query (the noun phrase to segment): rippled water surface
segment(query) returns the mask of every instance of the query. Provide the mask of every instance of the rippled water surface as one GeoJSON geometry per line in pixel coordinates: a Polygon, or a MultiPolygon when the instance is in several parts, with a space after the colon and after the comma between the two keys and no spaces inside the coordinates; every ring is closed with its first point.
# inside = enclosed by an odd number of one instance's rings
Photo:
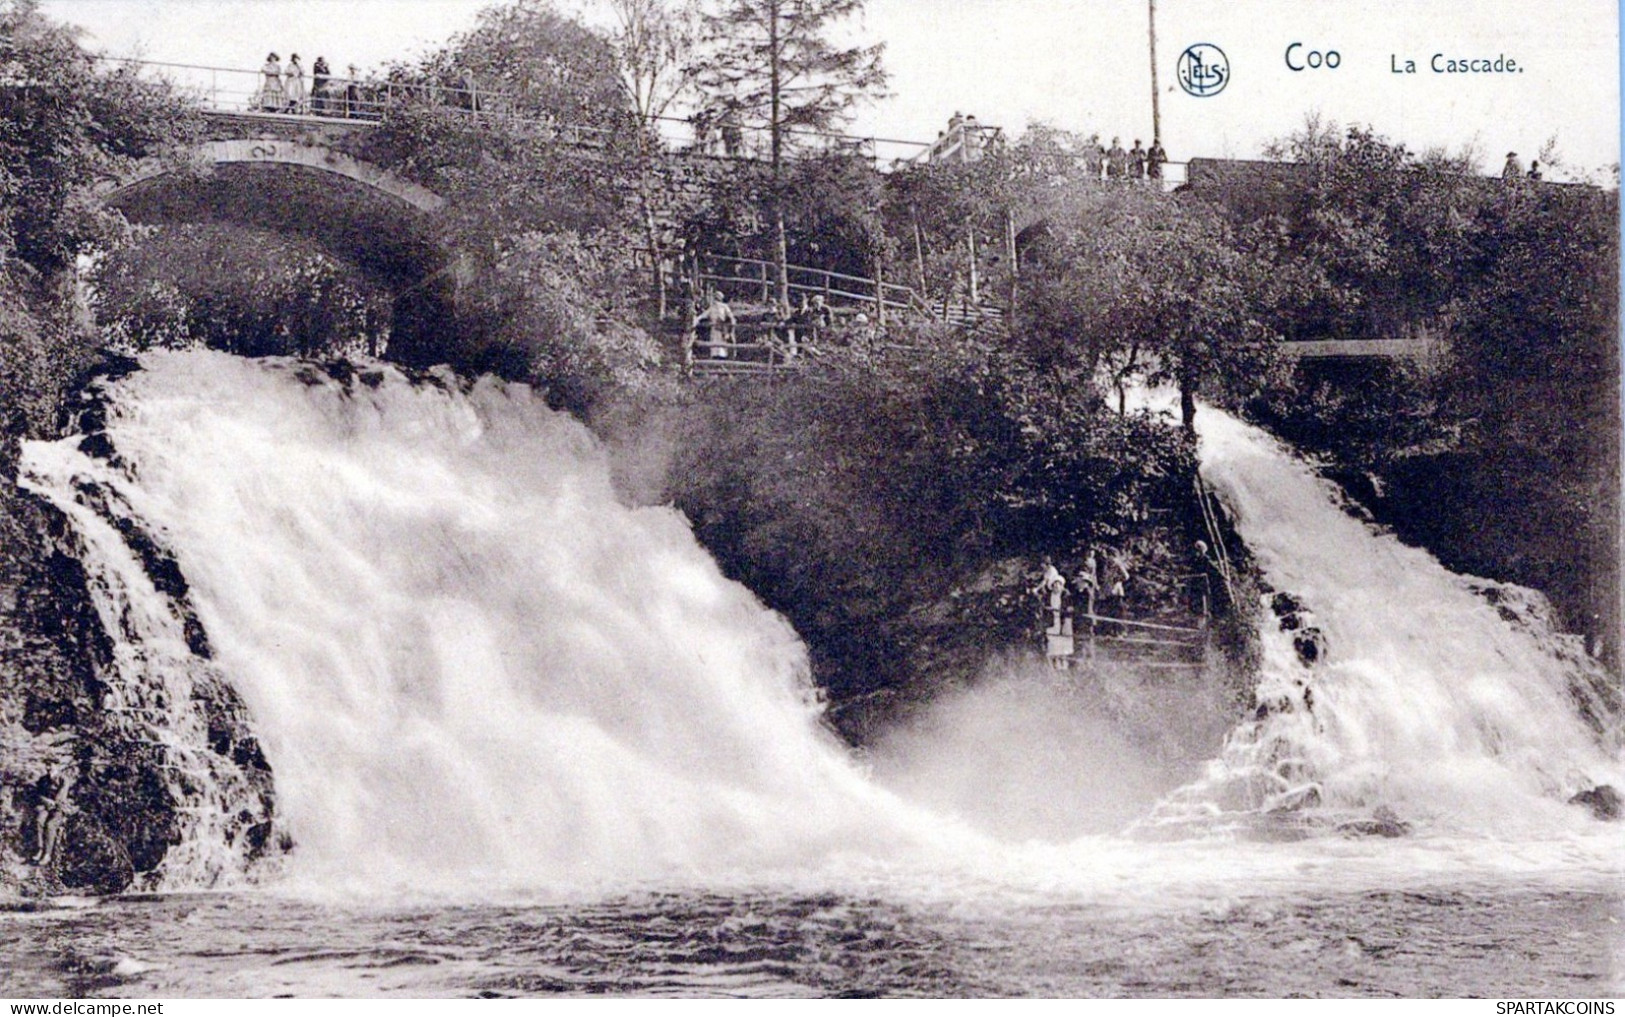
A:
{"type": "Polygon", "coordinates": [[[1622,899],[1616,888],[1464,887],[1392,891],[1120,902],[977,894],[962,900],[894,900],[878,893],[652,892],[589,903],[381,908],[308,903],[253,893],[145,897],[0,915],[0,996],[522,996],[610,994],[784,996],[1161,996],[1266,995],[1353,996],[1594,996],[1621,992],[1622,899]]]}

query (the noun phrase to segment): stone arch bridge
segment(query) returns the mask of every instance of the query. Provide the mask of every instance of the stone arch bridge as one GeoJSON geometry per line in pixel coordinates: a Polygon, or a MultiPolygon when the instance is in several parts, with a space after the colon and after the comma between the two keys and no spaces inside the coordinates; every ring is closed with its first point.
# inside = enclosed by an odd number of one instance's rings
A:
{"type": "Polygon", "coordinates": [[[128,176],[102,191],[103,203],[121,210],[130,221],[142,224],[218,223],[245,226],[305,241],[355,268],[393,297],[391,355],[409,362],[430,356],[435,336],[450,327],[457,296],[460,258],[440,241],[438,227],[447,203],[440,195],[344,150],[355,133],[372,127],[365,123],[325,127],[209,113],[209,136],[180,157],[142,162],[128,176]]]}

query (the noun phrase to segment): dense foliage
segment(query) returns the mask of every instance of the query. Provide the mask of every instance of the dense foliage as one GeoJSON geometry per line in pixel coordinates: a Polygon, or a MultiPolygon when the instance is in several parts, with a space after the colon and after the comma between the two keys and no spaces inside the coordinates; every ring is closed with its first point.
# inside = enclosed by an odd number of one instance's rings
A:
{"type": "Polygon", "coordinates": [[[855,350],[834,354],[825,372],[775,387],[717,386],[685,419],[671,495],[694,519],[697,532],[730,571],[789,617],[812,647],[824,684],[840,697],[918,680],[940,662],[917,658],[927,641],[974,649],[972,669],[988,646],[1029,636],[1024,596],[1028,569],[1042,552],[1076,563],[1088,548],[1123,555],[1148,589],[1155,575],[1189,570],[1190,537],[1185,529],[1194,447],[1179,429],[1151,413],[1117,414],[1087,385],[1059,389],[1019,356],[949,330],[934,327],[913,338],[934,352],[896,359],[855,350]],[[995,595],[983,608],[945,627],[931,604],[955,602],[975,586],[995,595]]]}
{"type": "Polygon", "coordinates": [[[808,135],[838,127],[858,103],[879,95],[888,78],[880,60],[884,46],[844,46],[835,41],[843,24],[862,14],[865,0],[712,0],[702,11],[702,43],[691,71],[697,88],[724,119],[763,130],[767,137],[771,181],[766,193],[766,215],[774,236],[773,260],[778,267],[777,300],[788,305],[787,194],[785,190],[785,161],[808,135]]]}
{"type": "Polygon", "coordinates": [[[350,267],[310,244],[243,227],[217,224],[188,224],[143,229],[132,242],[107,254],[91,273],[96,314],[108,340],[127,349],[208,347],[250,356],[285,355],[380,354],[387,348],[391,299],[350,267]]]}
{"type": "Polygon", "coordinates": [[[1268,262],[1263,254],[1240,243],[1220,211],[1209,204],[1148,189],[1113,187],[1075,217],[1053,219],[1021,288],[1016,308],[1018,341],[1025,342],[1031,362],[1061,378],[1091,378],[1104,370],[1122,402],[1126,387],[1133,383],[1172,384],[1180,389],[1183,424],[1192,426],[1198,390],[1258,386],[1275,366],[1278,335],[1267,323],[1268,262]]]}
{"type": "Polygon", "coordinates": [[[1251,228],[1278,235],[1279,324],[1296,338],[1430,336],[1440,345],[1436,356],[1413,365],[1304,367],[1296,384],[1254,404],[1254,411],[1296,442],[1343,467],[1370,475],[1384,494],[1378,513],[1460,569],[1535,586],[1554,596],[1569,626],[1593,635],[1617,631],[1619,425],[1618,318],[1618,193],[1587,186],[1492,180],[1465,174],[1460,160],[1419,157],[1367,130],[1337,132],[1316,124],[1279,150],[1304,162],[1282,174],[1270,204],[1235,206],[1251,228]]]}
{"type": "Polygon", "coordinates": [[[490,372],[541,386],[553,406],[586,417],[616,397],[647,397],[663,390],[675,377],[665,365],[667,351],[639,325],[643,279],[636,264],[626,256],[630,248],[626,237],[599,234],[590,245],[573,233],[534,233],[506,239],[494,266],[470,292],[459,314],[464,333],[459,337],[457,367],[472,373],[490,372]]]}
{"type": "Polygon", "coordinates": [[[92,58],[78,44],[72,31],[44,17],[33,0],[0,3],[0,204],[0,405],[6,417],[3,465],[11,461],[12,447],[18,435],[42,433],[53,426],[57,409],[91,357],[93,349],[74,321],[71,269],[80,253],[124,235],[123,217],[99,203],[95,188],[114,181],[138,158],[163,156],[186,138],[195,125],[184,105],[163,86],[142,82],[92,58]]]}

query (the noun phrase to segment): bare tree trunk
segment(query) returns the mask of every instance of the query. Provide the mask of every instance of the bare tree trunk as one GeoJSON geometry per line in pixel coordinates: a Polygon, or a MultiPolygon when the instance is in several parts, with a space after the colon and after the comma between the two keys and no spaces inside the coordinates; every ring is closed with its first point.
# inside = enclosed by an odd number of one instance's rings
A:
{"type": "Polygon", "coordinates": [[[769,16],[770,80],[770,126],[772,185],[772,211],[774,226],[774,258],[777,275],[777,301],[784,307],[789,306],[789,291],[787,237],[783,214],[782,174],[783,142],[780,47],[780,0],[770,0],[769,16]]]}
{"type": "Polygon", "coordinates": [[[971,305],[980,305],[979,286],[979,274],[977,262],[977,248],[974,227],[967,225],[967,235],[969,266],[969,293],[971,305]]]}
{"type": "Polygon", "coordinates": [[[911,209],[914,246],[918,279],[918,291],[922,300],[928,300],[926,268],[923,253],[923,243],[922,232],[918,220],[917,209],[911,209]]]}
{"type": "Polygon", "coordinates": [[[1183,428],[1191,435],[1195,434],[1194,420],[1196,412],[1196,400],[1197,380],[1187,372],[1182,372],[1180,378],[1180,398],[1181,420],[1183,428]]]}
{"type": "Polygon", "coordinates": [[[1005,223],[1006,253],[1008,261],[1009,284],[1008,289],[1008,307],[1013,311],[1016,305],[1018,295],[1019,273],[1019,267],[1016,243],[1016,235],[1013,214],[1006,210],[1005,223]]]}

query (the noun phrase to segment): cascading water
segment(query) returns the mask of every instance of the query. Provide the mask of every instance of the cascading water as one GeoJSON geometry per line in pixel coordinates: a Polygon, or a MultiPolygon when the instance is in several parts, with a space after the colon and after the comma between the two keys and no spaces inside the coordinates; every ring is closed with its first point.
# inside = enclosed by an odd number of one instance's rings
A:
{"type": "MultiPolygon", "coordinates": [[[[789,625],[720,573],[673,509],[626,509],[616,501],[602,454],[586,430],[522,388],[484,379],[466,389],[449,374],[414,383],[384,366],[336,379],[309,365],[192,353],[147,355],[141,371],[106,386],[106,432],[113,453],[92,457],[76,438],[28,448],[23,482],[61,507],[87,535],[87,556],[118,596],[103,599],[113,632],[120,614],[145,619],[122,637],[126,653],[145,662],[120,671],[125,688],[174,703],[186,701],[183,623],[99,512],[116,501],[174,552],[219,665],[243,696],[276,778],[282,823],[297,845],[293,871],[323,882],[433,883],[438,874],[465,886],[471,876],[536,883],[764,869],[845,851],[883,853],[901,838],[906,810],[867,783],[819,723],[803,650],[789,625]]],[[[210,787],[202,811],[221,811],[228,788],[210,787]]]]}
{"type": "Polygon", "coordinates": [[[1148,826],[1249,824],[1261,816],[1351,820],[1376,813],[1387,834],[1415,825],[1432,832],[1515,834],[1578,821],[1565,799],[1596,784],[1619,784],[1619,711],[1609,677],[1572,637],[1554,633],[1543,597],[1529,591],[1452,574],[1425,552],[1399,543],[1341,509],[1332,486],[1268,436],[1220,411],[1205,407],[1198,416],[1202,471],[1231,511],[1236,527],[1275,594],[1262,612],[1262,661],[1255,716],[1237,728],[1203,779],[1164,802],[1148,826]]]}
{"type": "Polygon", "coordinates": [[[25,445],[21,484],[62,511],[113,654],[96,672],[104,712],[85,727],[149,749],[178,814],[175,843],[138,889],[188,889],[278,871],[277,892],[135,898],[57,914],[0,908],[0,993],[80,995],[112,984],[159,996],[532,994],[557,992],[728,993],[1513,995],[1537,984],[1573,996],[1617,986],[1620,829],[1563,802],[1578,789],[1621,781],[1615,707],[1598,667],[1544,622],[1539,595],[1457,576],[1340,510],[1332,490],[1283,447],[1215,410],[1202,409],[1203,464],[1284,612],[1263,611],[1258,712],[1233,729],[1204,776],[1177,789],[1220,735],[1227,688],[1194,689],[1152,673],[1127,686],[1014,661],[977,687],[941,697],[926,722],[870,748],[872,778],[820,725],[803,649],[785,622],[721,575],[674,510],[623,507],[589,432],[518,386],[361,367],[169,353],[144,356],[141,371],[98,381],[83,437],[25,445]],[[1172,763],[1147,739],[1114,737],[1160,721],[1191,737],[1172,763]],[[1326,653],[1306,664],[1293,642],[1319,631],[1326,653]],[[1103,831],[1150,811],[1126,836],[1103,831]]]}
{"type": "MultiPolygon", "coordinates": [[[[385,366],[333,369],[204,353],[146,355],[139,372],[100,382],[105,434],[26,446],[22,482],[73,521],[104,624],[120,645],[106,703],[170,749],[172,793],[190,817],[157,885],[207,885],[248,864],[269,837],[254,792],[202,750],[214,735],[198,689],[223,679],[240,695],[276,780],[278,833],[295,842],[288,876],[317,885],[495,887],[767,876],[845,858],[1086,880],[1113,870],[1176,879],[1207,870],[1207,853],[1168,845],[1148,867],[1149,845],[1093,836],[1068,845],[1000,847],[877,787],[820,726],[804,651],[787,623],[719,573],[675,510],[622,506],[591,434],[522,387],[436,374],[414,381],[385,366]],[[171,551],[185,583],[157,581],[143,541],[171,551]]],[[[1203,471],[1225,500],[1269,584],[1300,600],[1325,638],[1326,658],[1307,666],[1266,611],[1257,715],[1237,728],[1204,777],[1166,798],[1137,829],[1160,839],[1210,835],[1273,813],[1341,822],[1387,807],[1418,833],[1482,835],[1592,821],[1563,800],[1591,784],[1622,783],[1604,677],[1573,643],[1544,626],[1535,595],[1462,578],[1341,511],[1330,488],[1276,442],[1213,409],[1202,410],[1203,471]]],[[[1121,770],[1090,752],[1072,760],[1061,738],[1055,750],[1069,778],[1121,783],[1121,770]]],[[[890,766],[893,787],[933,777],[918,758],[890,766]]],[[[957,739],[970,753],[988,723],[957,739]]],[[[961,790],[1018,799],[1010,787],[961,790]]]]}

